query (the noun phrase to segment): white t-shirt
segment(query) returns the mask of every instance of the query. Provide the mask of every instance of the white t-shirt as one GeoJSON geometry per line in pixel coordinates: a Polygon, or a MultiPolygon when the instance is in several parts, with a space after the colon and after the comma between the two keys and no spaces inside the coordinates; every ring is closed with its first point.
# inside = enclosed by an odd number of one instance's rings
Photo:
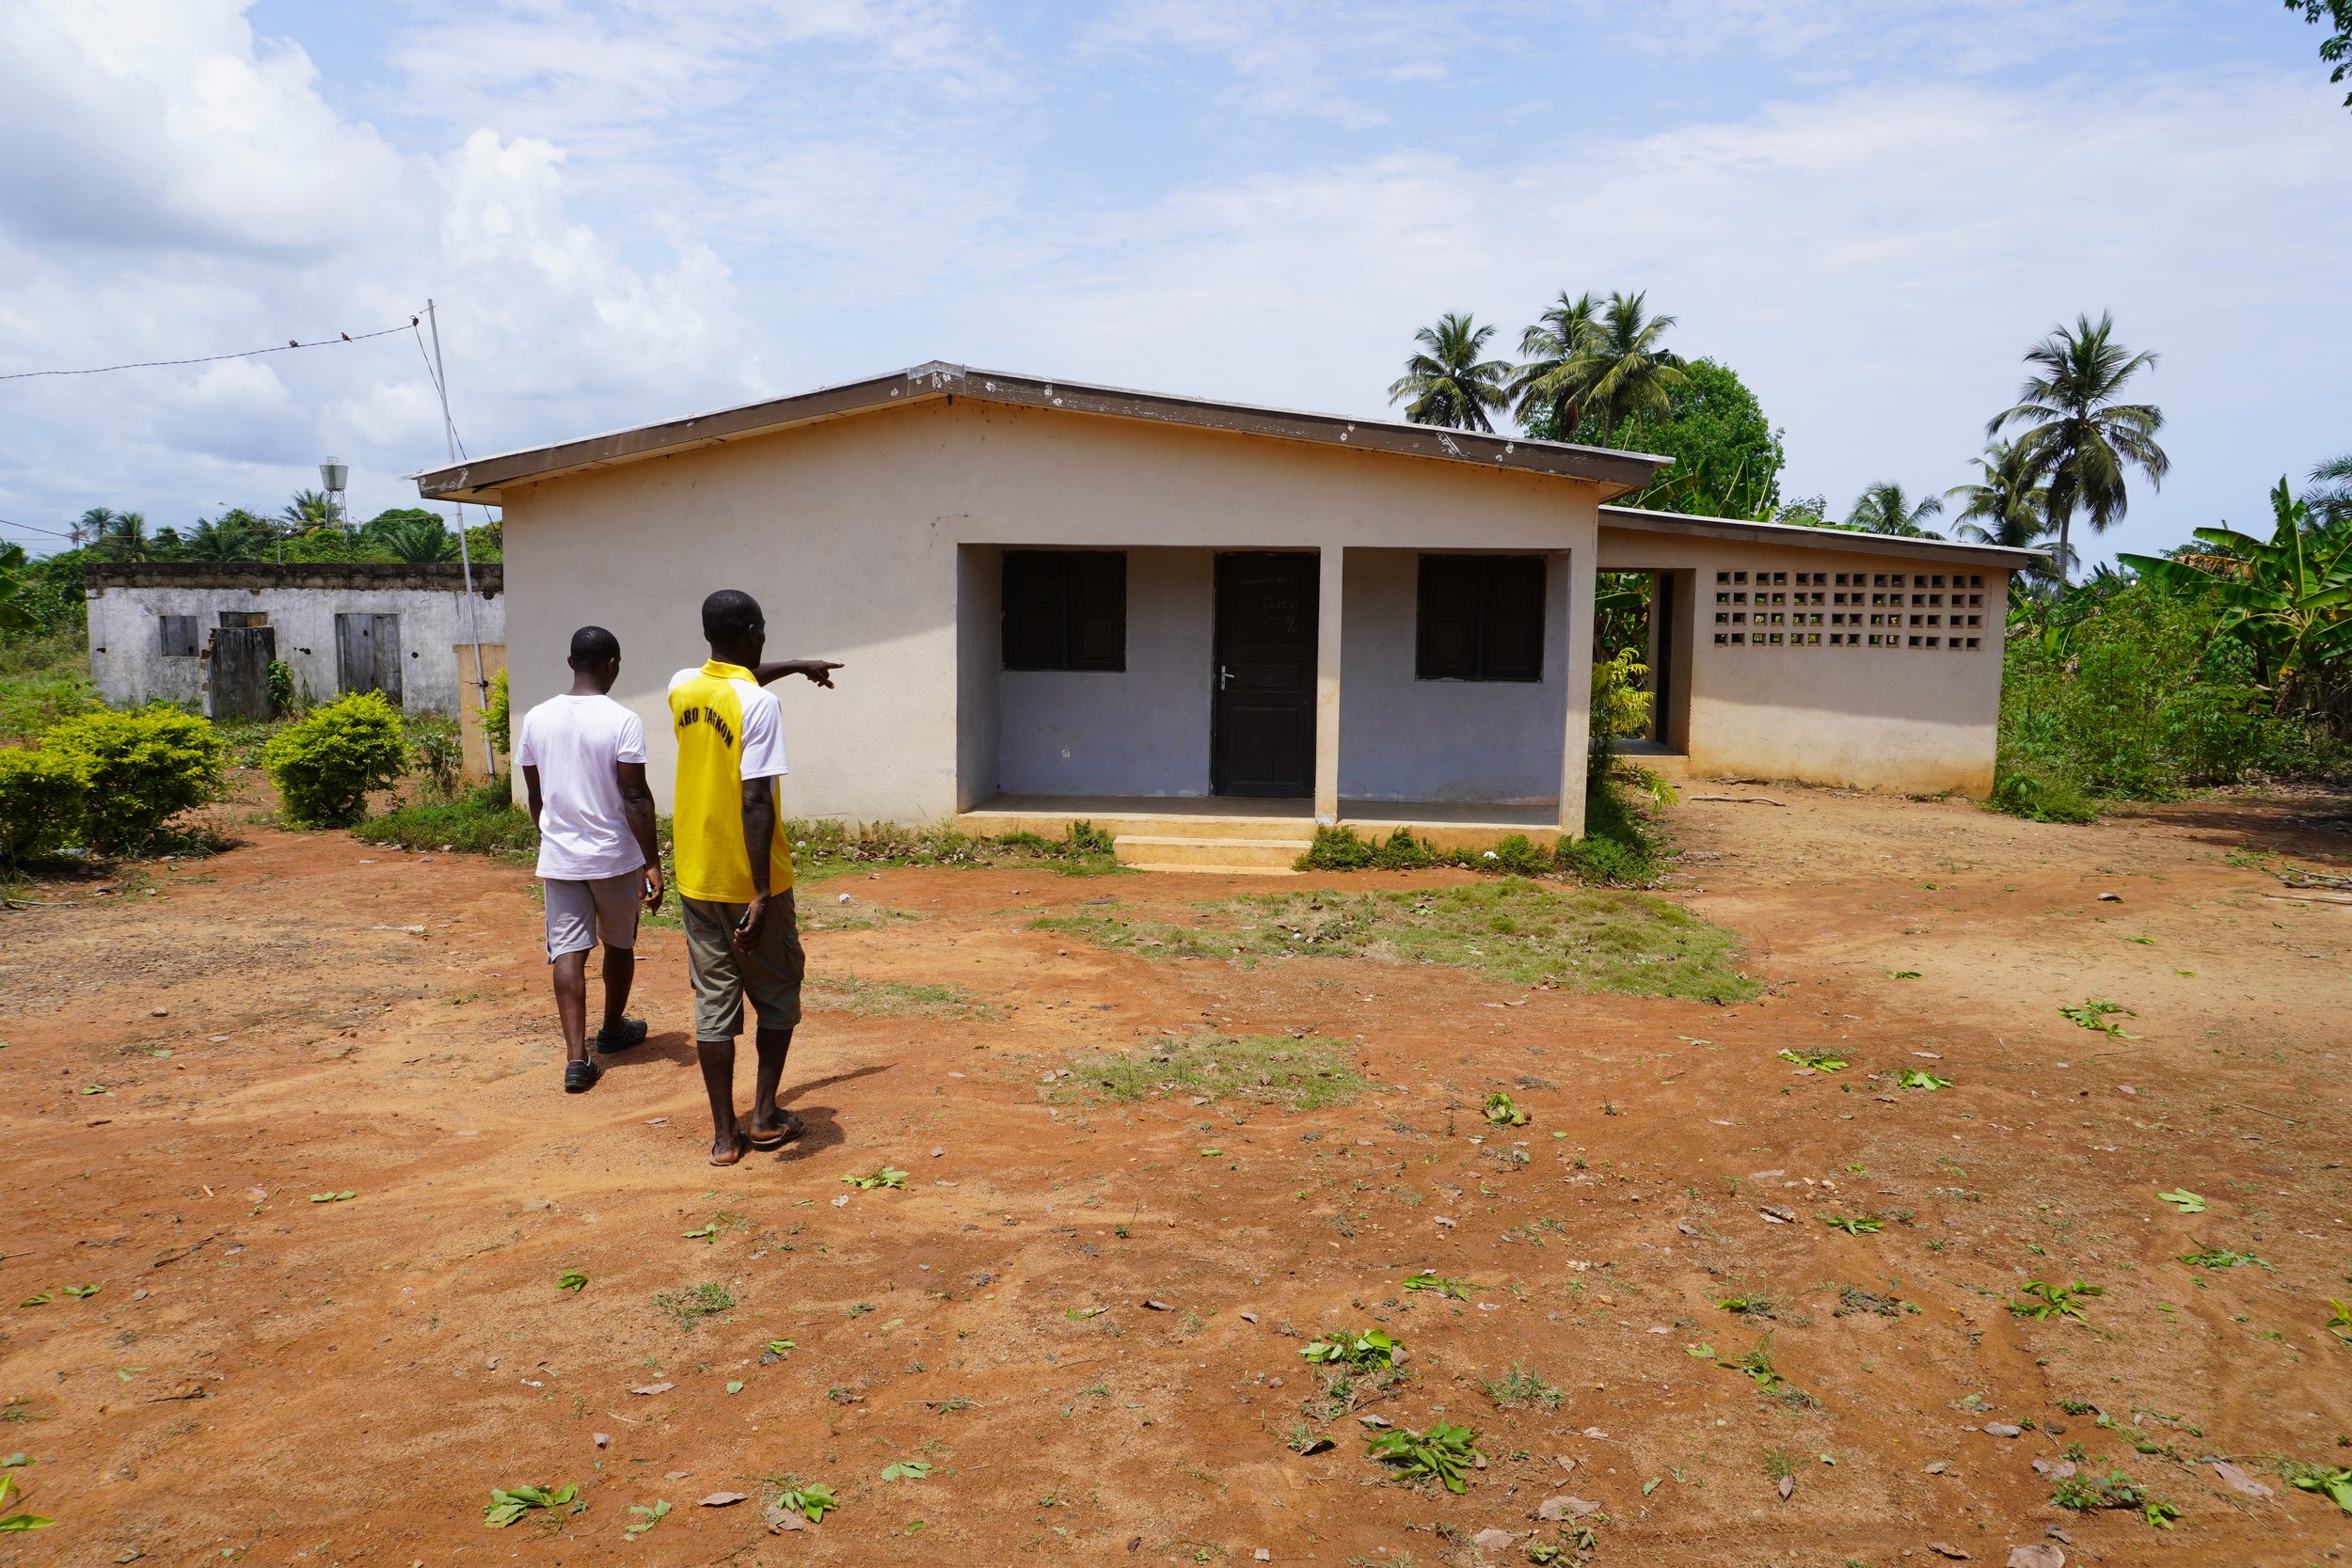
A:
{"type": "Polygon", "coordinates": [[[563,694],[532,707],[524,718],[514,753],[516,766],[537,768],[542,800],[539,876],[555,879],[596,880],[626,874],[642,868],[645,860],[624,815],[615,764],[645,762],[645,746],[641,721],[632,710],[606,696],[563,694]]]}

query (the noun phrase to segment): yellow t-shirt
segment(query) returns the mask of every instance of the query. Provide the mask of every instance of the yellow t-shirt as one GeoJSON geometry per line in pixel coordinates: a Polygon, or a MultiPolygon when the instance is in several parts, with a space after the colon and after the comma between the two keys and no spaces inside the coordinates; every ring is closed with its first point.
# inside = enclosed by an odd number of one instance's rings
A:
{"type": "MultiPolygon", "coordinates": [[[[776,778],[787,772],[779,704],[744,668],[714,660],[675,675],[667,691],[678,752],[674,809],[674,847],[676,888],[681,897],[728,904],[745,904],[755,895],[741,816],[742,781],[776,778]]],[[[770,892],[776,895],[793,887],[793,865],[780,808],[771,847],[770,892]]]]}

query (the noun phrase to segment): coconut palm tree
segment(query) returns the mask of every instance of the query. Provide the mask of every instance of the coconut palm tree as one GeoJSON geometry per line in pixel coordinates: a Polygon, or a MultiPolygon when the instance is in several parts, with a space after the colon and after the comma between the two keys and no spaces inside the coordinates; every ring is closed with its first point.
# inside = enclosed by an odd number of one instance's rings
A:
{"type": "Polygon", "coordinates": [[[2316,465],[2310,474],[2311,485],[2301,498],[2312,517],[2326,527],[2352,519],[2352,452],[2316,465]]]}
{"type": "Polygon", "coordinates": [[[305,489],[295,492],[290,502],[278,515],[276,522],[291,536],[326,529],[341,529],[344,523],[342,512],[325,492],[305,489]]]}
{"type": "MultiPolygon", "coordinates": [[[[2021,442],[1996,440],[1988,444],[1983,454],[1972,460],[1981,472],[1979,480],[1946,490],[1945,497],[1962,502],[1956,534],[1963,540],[2011,548],[2031,548],[2049,532],[2045,490],[2036,483],[2021,442]]],[[[2051,562],[2026,568],[2028,575],[2053,578],[2057,575],[2051,562]]]]}
{"type": "Polygon", "coordinates": [[[402,515],[373,519],[363,529],[363,540],[388,552],[392,560],[409,563],[428,563],[459,559],[458,539],[438,516],[402,515]]]}
{"type": "Polygon", "coordinates": [[[179,554],[187,559],[215,562],[250,561],[263,559],[269,534],[244,513],[231,511],[216,520],[199,519],[188,534],[179,539],[179,554]]]}
{"type": "Polygon", "coordinates": [[[1639,415],[1663,416],[1670,411],[1670,393],[1684,381],[1681,356],[1661,347],[1662,338],[1677,322],[1674,315],[1647,316],[1645,292],[1629,295],[1613,292],[1600,312],[1597,327],[1571,365],[1580,388],[1580,404],[1586,425],[1606,440],[1627,419],[1639,415]]]}
{"type": "MultiPolygon", "coordinates": [[[[143,562],[167,552],[158,549],[156,541],[149,536],[143,515],[137,512],[120,513],[108,512],[100,526],[93,549],[103,559],[119,562],[143,562]]],[[[92,514],[85,514],[86,521],[92,514]]]]}
{"type": "Polygon", "coordinates": [[[1899,483],[1879,482],[1865,488],[1846,517],[1846,526],[1876,533],[1916,538],[1941,539],[1943,535],[1930,531],[1921,525],[1924,519],[1942,514],[1943,499],[1931,495],[1913,504],[1899,483]]]}
{"type": "Polygon", "coordinates": [[[1513,369],[1506,361],[1480,358],[1496,327],[1476,325],[1471,315],[1447,313],[1433,326],[1418,330],[1415,341],[1422,347],[1406,360],[1406,373],[1389,388],[1391,403],[1410,397],[1405,415],[1412,422],[1490,432],[1489,411],[1502,407],[1509,401],[1506,384],[1513,369]]]}
{"type": "Polygon", "coordinates": [[[100,506],[87,509],[72,526],[73,537],[77,546],[87,544],[94,546],[97,540],[103,535],[106,525],[117,515],[110,508],[100,506]]]}
{"type": "Polygon", "coordinates": [[[1523,332],[1519,351],[1524,361],[1511,384],[1517,402],[1516,415],[1524,429],[1545,428],[1556,438],[1566,438],[1581,414],[1582,373],[1577,363],[1599,332],[1598,307],[1589,291],[1572,299],[1563,290],[1555,303],[1523,332]]]}
{"type": "Polygon", "coordinates": [[[2024,356],[2034,369],[2021,387],[2018,403],[1988,421],[1988,437],[2015,423],[2026,426],[2021,438],[2030,472],[2046,492],[2045,508],[2058,534],[2061,582],[2071,555],[2071,523],[2079,509],[2096,533],[2122,520],[2128,509],[2127,471],[2136,467],[2158,489],[2170,462],[2154,438],[2165,420],[2155,405],[2121,402],[2131,380],[2158,362],[2153,352],[2134,353],[2113,339],[2112,312],[2105,312],[2095,325],[2085,313],[2072,328],[2059,326],[2024,356]]]}

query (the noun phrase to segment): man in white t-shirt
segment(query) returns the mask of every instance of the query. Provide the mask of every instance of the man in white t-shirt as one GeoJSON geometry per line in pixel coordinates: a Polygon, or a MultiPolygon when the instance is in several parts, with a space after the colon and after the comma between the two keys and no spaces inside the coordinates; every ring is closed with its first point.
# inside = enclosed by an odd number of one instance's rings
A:
{"type": "Polygon", "coordinates": [[[589,626],[573,634],[568,662],[575,675],[571,690],[532,707],[523,719],[514,753],[542,840],[537,870],[545,884],[547,946],[566,1053],[564,1090],[581,1093],[596,1085],[603,1069],[589,1055],[585,1035],[586,958],[600,940],[604,947],[604,1021],[596,1039],[598,1053],[613,1053],[643,1042],[647,1024],[624,1015],[634,974],[634,948],[639,911],[659,909],[664,893],[656,839],[654,800],[645,778],[643,725],[634,712],[608,696],[618,676],[622,652],[612,632],[589,626]]]}

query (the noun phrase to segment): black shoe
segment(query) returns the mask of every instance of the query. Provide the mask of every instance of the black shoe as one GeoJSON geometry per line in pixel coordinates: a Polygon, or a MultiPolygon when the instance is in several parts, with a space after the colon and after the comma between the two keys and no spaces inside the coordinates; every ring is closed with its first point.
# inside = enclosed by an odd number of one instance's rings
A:
{"type": "Polygon", "coordinates": [[[647,1037],[648,1026],[644,1020],[624,1020],[619,1030],[600,1029],[596,1039],[596,1049],[602,1053],[615,1053],[641,1044],[647,1037]]]}
{"type": "Polygon", "coordinates": [[[592,1060],[584,1060],[566,1062],[564,1073],[564,1088],[567,1093],[582,1093],[593,1087],[601,1077],[603,1069],[592,1060]]]}

